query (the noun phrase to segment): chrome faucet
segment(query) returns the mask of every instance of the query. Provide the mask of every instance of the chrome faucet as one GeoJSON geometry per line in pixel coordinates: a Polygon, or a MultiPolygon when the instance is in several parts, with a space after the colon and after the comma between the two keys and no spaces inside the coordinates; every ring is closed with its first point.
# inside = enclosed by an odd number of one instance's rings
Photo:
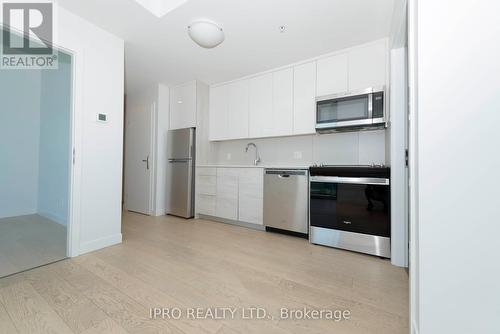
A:
{"type": "Polygon", "coordinates": [[[245,152],[248,152],[250,146],[253,146],[255,149],[255,156],[254,165],[257,166],[260,161],[261,163],[261,160],[258,153],[258,149],[256,145],[252,142],[250,143],[248,143],[245,149],[245,152]]]}

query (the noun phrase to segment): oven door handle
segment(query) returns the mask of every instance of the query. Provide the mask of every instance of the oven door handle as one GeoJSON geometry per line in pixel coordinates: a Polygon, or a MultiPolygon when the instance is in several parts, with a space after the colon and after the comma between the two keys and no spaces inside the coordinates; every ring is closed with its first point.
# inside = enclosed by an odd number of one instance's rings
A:
{"type": "Polygon", "coordinates": [[[311,176],[310,179],[311,183],[329,183],[350,184],[373,185],[389,185],[390,183],[389,179],[385,178],[376,178],[354,177],[344,177],[322,176],[311,176]]]}

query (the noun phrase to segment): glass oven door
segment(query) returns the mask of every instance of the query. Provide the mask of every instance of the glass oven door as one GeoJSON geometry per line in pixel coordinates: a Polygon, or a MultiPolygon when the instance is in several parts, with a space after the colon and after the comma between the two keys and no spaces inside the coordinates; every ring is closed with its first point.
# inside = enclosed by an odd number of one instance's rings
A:
{"type": "Polygon", "coordinates": [[[390,237],[390,191],[387,179],[371,179],[355,178],[325,177],[312,177],[310,189],[310,222],[311,226],[386,237],[390,237]],[[387,180],[387,184],[383,183],[387,180]]]}

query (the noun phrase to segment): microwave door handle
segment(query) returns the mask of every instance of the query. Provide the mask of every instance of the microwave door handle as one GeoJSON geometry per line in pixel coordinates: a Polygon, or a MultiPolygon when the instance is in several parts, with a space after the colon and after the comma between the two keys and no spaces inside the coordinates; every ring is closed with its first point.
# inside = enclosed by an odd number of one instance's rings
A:
{"type": "Polygon", "coordinates": [[[369,94],[368,95],[368,119],[371,120],[373,119],[373,94],[371,93],[369,94]]]}

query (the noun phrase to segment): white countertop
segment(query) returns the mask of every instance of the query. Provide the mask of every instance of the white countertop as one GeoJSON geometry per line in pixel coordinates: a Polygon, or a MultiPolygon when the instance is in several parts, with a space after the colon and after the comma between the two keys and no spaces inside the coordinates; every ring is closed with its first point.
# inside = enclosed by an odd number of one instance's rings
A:
{"type": "Polygon", "coordinates": [[[201,164],[196,166],[196,167],[207,168],[255,168],[276,169],[309,169],[310,166],[306,166],[302,165],[303,166],[279,165],[256,165],[258,166],[252,165],[236,165],[216,164],[201,164]]]}

